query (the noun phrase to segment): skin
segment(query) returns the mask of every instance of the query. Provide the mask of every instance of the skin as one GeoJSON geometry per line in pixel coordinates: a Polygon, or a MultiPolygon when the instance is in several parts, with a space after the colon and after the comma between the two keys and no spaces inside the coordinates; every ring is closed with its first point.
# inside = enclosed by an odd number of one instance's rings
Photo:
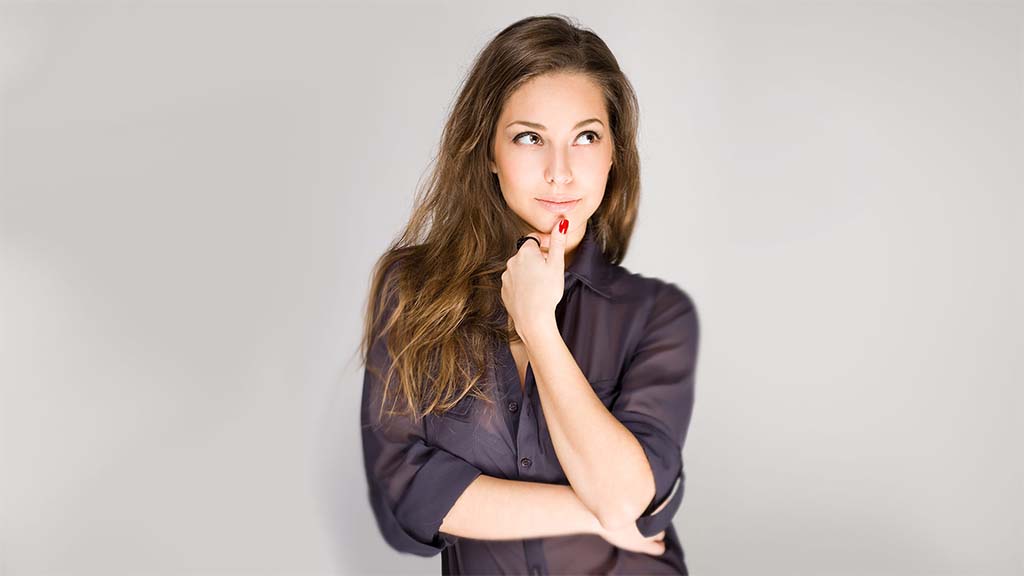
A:
{"type": "Polygon", "coordinates": [[[558,332],[554,311],[564,291],[564,271],[584,233],[586,221],[600,205],[612,163],[614,150],[603,95],[598,84],[583,75],[558,73],[534,78],[511,95],[500,115],[494,145],[493,171],[497,174],[506,203],[533,230],[528,233],[541,243],[526,243],[508,262],[502,278],[502,299],[522,341],[527,361],[532,364],[545,414],[559,461],[574,489],[607,529],[632,525],[654,495],[654,480],[648,461],[637,439],[606,409],[579,368],[558,332]],[[582,198],[577,205],[563,215],[549,212],[536,198],[554,195],[582,198]],[[569,219],[569,230],[563,234],[556,231],[561,218],[569,219]],[[518,121],[542,125],[548,128],[530,127],[530,133],[518,121]],[[606,466],[610,458],[618,465],[606,466]]]}
{"type": "Polygon", "coordinates": [[[557,453],[571,486],[509,480],[480,475],[462,494],[443,521],[441,532],[476,539],[514,539],[583,533],[596,534],[620,549],[656,555],[664,554],[664,531],[650,537],[642,536],[634,523],[654,494],[654,481],[647,459],[635,437],[604,408],[562,340],[554,321],[554,310],[564,291],[564,273],[585,231],[585,223],[600,205],[614,154],[604,99],[597,84],[582,75],[557,73],[534,78],[510,96],[500,116],[493,145],[494,159],[490,167],[498,177],[506,204],[526,224],[522,234],[536,236],[542,246],[528,241],[508,262],[502,277],[502,299],[523,341],[511,345],[521,378],[532,361],[543,408],[557,453]],[[565,217],[570,223],[566,234],[557,233],[557,225],[564,216],[546,211],[534,198],[559,195],[582,199],[565,217]],[[514,121],[524,121],[544,126],[510,125],[514,121]],[[579,121],[593,118],[600,121],[577,127],[579,121]]]}
{"type": "Polygon", "coordinates": [[[612,415],[597,396],[560,335],[553,313],[564,292],[564,271],[584,234],[587,221],[601,204],[613,158],[614,149],[601,87],[584,75],[559,73],[535,78],[511,95],[499,118],[492,169],[497,174],[506,203],[531,229],[524,232],[539,239],[541,244],[527,242],[508,262],[502,277],[502,299],[522,341],[512,345],[521,379],[531,363],[556,454],[574,491],[599,520],[603,530],[629,538],[642,537],[634,524],[655,494],[654,477],[644,451],[635,436],[612,415]],[[537,197],[566,196],[582,200],[564,215],[547,211],[537,197]],[[569,221],[568,231],[560,234],[558,224],[564,218],[569,221]],[[545,126],[526,126],[518,121],[545,126]]]}
{"type": "Polygon", "coordinates": [[[566,264],[571,263],[573,254],[585,231],[585,223],[601,204],[613,158],[613,141],[603,96],[598,85],[582,75],[557,73],[536,77],[522,86],[509,97],[499,118],[493,148],[494,158],[490,169],[497,175],[503,196],[509,208],[527,224],[522,233],[535,236],[540,240],[542,252],[547,253],[551,232],[561,217],[546,210],[535,198],[546,196],[569,196],[583,200],[563,216],[570,221],[566,249],[566,264]],[[599,120],[574,129],[577,122],[592,118],[599,120]],[[539,124],[547,128],[512,123],[517,121],[539,124]]]}
{"type": "Polygon", "coordinates": [[[608,530],[602,526],[593,512],[584,505],[571,486],[503,479],[481,474],[466,488],[442,522],[440,532],[466,538],[481,540],[505,540],[550,537],[575,534],[589,534],[598,535],[611,544],[621,549],[653,555],[664,554],[663,531],[649,538],[643,537],[635,527],[631,529],[608,530]]]}

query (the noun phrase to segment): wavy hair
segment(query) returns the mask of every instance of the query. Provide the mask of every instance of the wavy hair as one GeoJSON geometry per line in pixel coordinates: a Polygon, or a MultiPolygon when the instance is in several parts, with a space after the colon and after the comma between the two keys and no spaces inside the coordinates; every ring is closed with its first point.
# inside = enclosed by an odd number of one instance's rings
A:
{"type": "Polygon", "coordinates": [[[497,175],[489,170],[498,119],[509,96],[524,83],[540,75],[559,72],[585,74],[602,89],[615,149],[603,200],[589,221],[596,241],[609,261],[618,265],[627,251],[639,204],[640,170],[637,142],[639,108],[635,92],[608,46],[592,31],[579,27],[568,17],[556,14],[523,18],[502,30],[479,52],[464,80],[445,124],[430,177],[418,188],[409,222],[374,265],[365,312],[360,352],[364,366],[383,378],[385,400],[393,383],[397,388],[394,404],[402,403],[402,409],[388,412],[411,415],[417,420],[430,413],[443,414],[468,395],[494,402],[482,385],[494,343],[507,344],[519,339],[510,320],[499,323],[501,275],[515,250],[515,240],[529,228],[504,202],[497,175]],[[381,337],[391,360],[386,376],[368,363],[372,346],[381,337]]]}

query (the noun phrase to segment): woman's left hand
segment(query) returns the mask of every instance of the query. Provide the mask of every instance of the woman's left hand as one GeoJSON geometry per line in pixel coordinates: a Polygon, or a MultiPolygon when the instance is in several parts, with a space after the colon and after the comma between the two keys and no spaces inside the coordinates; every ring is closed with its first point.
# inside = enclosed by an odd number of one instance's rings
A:
{"type": "MultiPolygon", "coordinates": [[[[545,321],[554,319],[554,311],[564,292],[564,256],[567,234],[559,231],[559,224],[565,220],[559,218],[548,235],[548,252],[544,254],[537,242],[526,241],[506,263],[506,269],[501,276],[502,284],[501,295],[506,311],[512,319],[517,333],[526,344],[529,340],[528,335],[531,328],[545,321]]],[[[543,241],[539,234],[531,233],[538,241],[543,241]]]]}

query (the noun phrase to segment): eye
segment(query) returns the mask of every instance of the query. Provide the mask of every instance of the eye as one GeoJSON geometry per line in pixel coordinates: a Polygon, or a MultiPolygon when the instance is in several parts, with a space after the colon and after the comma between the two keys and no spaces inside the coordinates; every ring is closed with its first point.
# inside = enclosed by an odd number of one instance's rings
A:
{"type": "MultiPolygon", "coordinates": [[[[593,136],[589,144],[593,144],[601,140],[601,136],[593,131],[586,131],[581,133],[577,140],[581,137],[588,135],[593,136]]],[[[519,142],[519,139],[525,136],[530,136],[535,137],[539,142],[540,136],[534,132],[524,132],[517,135],[513,140],[513,142],[519,142]]]]}
{"type": "Polygon", "coordinates": [[[533,136],[537,138],[539,141],[539,135],[533,132],[525,132],[518,134],[513,140],[513,142],[518,142],[519,139],[524,136],[533,136]]]}

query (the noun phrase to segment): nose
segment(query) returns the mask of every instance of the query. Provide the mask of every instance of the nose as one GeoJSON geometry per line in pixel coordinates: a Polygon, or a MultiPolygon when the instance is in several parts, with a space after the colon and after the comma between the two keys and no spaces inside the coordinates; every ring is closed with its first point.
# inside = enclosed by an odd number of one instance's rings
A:
{"type": "Polygon", "coordinates": [[[545,176],[547,182],[555,183],[561,185],[567,184],[572,181],[572,173],[569,164],[569,151],[555,147],[553,157],[548,166],[548,172],[545,176]]]}

